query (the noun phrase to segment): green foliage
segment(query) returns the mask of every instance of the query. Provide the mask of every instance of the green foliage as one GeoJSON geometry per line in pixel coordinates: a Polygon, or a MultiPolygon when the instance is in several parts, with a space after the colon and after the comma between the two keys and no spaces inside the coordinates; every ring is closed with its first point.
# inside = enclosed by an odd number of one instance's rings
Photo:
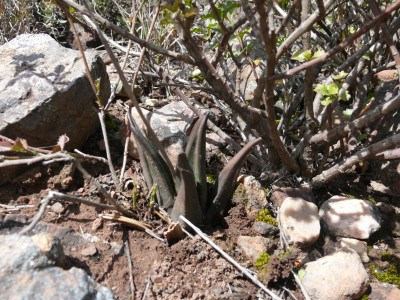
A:
{"type": "Polygon", "coordinates": [[[308,50],[302,51],[304,50],[299,50],[294,52],[291,58],[292,60],[296,60],[301,62],[310,61],[321,56],[326,53],[322,50],[319,50],[315,52],[311,51],[313,50],[308,50]]]}
{"type": "Polygon", "coordinates": [[[372,195],[368,195],[367,200],[373,204],[375,204],[376,206],[377,202],[376,200],[372,195]]]}
{"type": "Polygon", "coordinates": [[[260,210],[256,219],[256,221],[260,221],[274,226],[278,226],[278,223],[274,217],[273,217],[268,209],[264,208],[265,209],[260,210]]]}
{"type": "MultiPolygon", "coordinates": [[[[346,90],[341,90],[342,84],[339,82],[333,82],[335,83],[325,84],[317,84],[317,85],[314,89],[314,91],[322,95],[323,99],[321,100],[321,104],[325,106],[329,105],[333,100],[340,100],[347,101],[350,99],[350,95],[348,91],[346,90]]],[[[347,74],[343,74],[339,73],[335,78],[331,77],[336,80],[341,80],[347,76],[347,74]]]]}
{"type": "Polygon", "coordinates": [[[396,257],[389,253],[383,253],[381,257],[382,260],[385,261],[389,262],[389,264],[385,269],[381,270],[380,270],[373,264],[369,264],[369,268],[371,272],[379,281],[383,282],[398,285],[396,286],[400,288],[400,260],[396,257]]]}
{"type": "Polygon", "coordinates": [[[206,175],[206,179],[207,183],[213,184],[216,183],[216,179],[214,175],[215,174],[207,173],[206,175]]]}
{"type": "Polygon", "coordinates": [[[265,270],[268,263],[270,259],[270,255],[267,253],[264,252],[260,254],[254,265],[259,270],[265,270]]]}
{"type": "Polygon", "coordinates": [[[340,71],[338,74],[334,75],[331,76],[333,80],[340,81],[346,78],[348,74],[349,73],[343,72],[345,71],[340,71]]]}
{"type": "Polygon", "coordinates": [[[297,274],[300,280],[302,280],[306,274],[306,270],[303,268],[301,268],[298,272],[297,274]]]}
{"type": "Polygon", "coordinates": [[[156,197],[158,192],[158,185],[155,183],[152,188],[150,195],[150,207],[152,207],[156,201],[156,197]]]}
{"type": "Polygon", "coordinates": [[[369,298],[368,294],[363,294],[360,299],[361,300],[368,300],[369,298]]]}

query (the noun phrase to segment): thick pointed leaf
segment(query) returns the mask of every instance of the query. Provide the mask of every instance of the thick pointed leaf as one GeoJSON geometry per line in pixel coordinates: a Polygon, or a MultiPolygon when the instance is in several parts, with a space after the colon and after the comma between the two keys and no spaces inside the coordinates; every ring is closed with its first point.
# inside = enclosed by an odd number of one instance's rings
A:
{"type": "MultiPolygon", "coordinates": [[[[203,218],[203,214],[200,206],[198,197],[196,189],[196,184],[194,176],[188,161],[186,155],[182,153],[183,154],[179,154],[178,159],[176,170],[177,174],[180,178],[180,182],[181,182],[175,202],[171,214],[172,221],[179,222],[179,216],[182,215],[196,225],[201,225],[203,218]]],[[[184,226],[186,225],[182,224],[184,226]]]]}
{"type": "Polygon", "coordinates": [[[201,208],[203,213],[206,213],[208,197],[207,196],[206,164],[206,126],[208,117],[208,113],[206,113],[197,121],[193,128],[188,142],[186,148],[186,155],[188,159],[189,164],[193,172],[196,183],[197,191],[201,208]]]}
{"type": "Polygon", "coordinates": [[[130,113],[128,115],[129,123],[136,141],[139,146],[139,153],[143,170],[148,188],[152,187],[155,182],[158,186],[159,192],[159,205],[169,212],[172,208],[175,195],[176,197],[176,192],[174,184],[174,179],[166,163],[161,156],[156,150],[154,146],[144,137],[139,128],[133,119],[130,113]]]}
{"type": "Polygon", "coordinates": [[[243,147],[228,163],[223,169],[219,175],[218,179],[214,187],[213,192],[214,198],[207,212],[207,218],[211,219],[217,214],[223,211],[226,207],[226,205],[233,193],[236,185],[236,181],[243,163],[248,155],[252,150],[253,147],[259,143],[263,139],[259,138],[249,142],[243,147]]]}

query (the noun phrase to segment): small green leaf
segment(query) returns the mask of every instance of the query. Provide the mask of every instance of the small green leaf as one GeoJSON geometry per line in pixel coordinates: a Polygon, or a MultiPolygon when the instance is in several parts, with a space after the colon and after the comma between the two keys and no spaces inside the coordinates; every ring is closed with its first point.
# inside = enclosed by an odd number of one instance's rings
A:
{"type": "Polygon", "coordinates": [[[372,52],[369,51],[367,52],[363,55],[363,58],[369,61],[371,61],[372,57],[372,52]]]}
{"type": "Polygon", "coordinates": [[[315,92],[319,93],[324,96],[336,96],[339,90],[339,86],[335,83],[331,83],[333,84],[318,84],[314,89],[315,92]]]}
{"type": "Polygon", "coordinates": [[[369,136],[368,134],[362,134],[358,136],[357,139],[358,142],[363,142],[367,140],[369,136]]]}
{"type": "Polygon", "coordinates": [[[344,117],[349,118],[350,118],[353,112],[353,109],[349,109],[349,108],[343,111],[343,113],[344,117]]]}
{"type": "Polygon", "coordinates": [[[343,71],[339,71],[341,72],[336,75],[332,75],[332,79],[337,80],[341,80],[347,77],[348,73],[347,73],[343,71]]]}
{"type": "Polygon", "coordinates": [[[312,60],[313,59],[317,58],[325,54],[325,51],[321,50],[316,51],[312,56],[312,60]]]}
{"type": "Polygon", "coordinates": [[[324,106],[329,106],[327,105],[331,104],[333,99],[330,97],[325,97],[321,100],[321,104],[324,106]]]}
{"type": "Polygon", "coordinates": [[[295,51],[291,58],[292,60],[296,60],[302,62],[311,60],[319,57],[325,54],[325,51],[321,50],[319,50],[314,53],[313,54],[312,50],[308,50],[302,51],[304,50],[297,50],[299,51],[295,51]]]}
{"type": "Polygon", "coordinates": [[[305,276],[307,272],[306,271],[304,268],[301,268],[298,272],[298,274],[297,274],[300,280],[302,280],[305,276]]]}
{"type": "Polygon", "coordinates": [[[307,51],[299,50],[297,51],[295,51],[291,58],[292,60],[296,60],[302,62],[310,60],[312,58],[312,54],[311,50],[305,50],[307,51]]]}
{"type": "Polygon", "coordinates": [[[350,97],[350,95],[348,91],[346,90],[344,91],[340,91],[340,92],[338,96],[339,99],[345,101],[349,101],[350,97]]]}
{"type": "Polygon", "coordinates": [[[151,191],[149,204],[151,208],[154,205],[158,191],[158,185],[155,183],[153,186],[151,191]]]}

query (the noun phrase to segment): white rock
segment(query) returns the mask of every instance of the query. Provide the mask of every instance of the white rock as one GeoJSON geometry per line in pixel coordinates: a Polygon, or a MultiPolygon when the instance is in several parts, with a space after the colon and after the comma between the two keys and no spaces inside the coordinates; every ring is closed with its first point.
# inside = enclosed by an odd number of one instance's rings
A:
{"type": "Polygon", "coordinates": [[[254,262],[258,259],[261,253],[269,252],[269,251],[273,244],[269,239],[259,236],[254,237],[248,236],[239,236],[237,240],[237,241],[238,246],[242,249],[244,255],[250,259],[254,262]]]}
{"type": "Polygon", "coordinates": [[[305,267],[305,276],[301,279],[304,287],[312,300],[334,300],[357,299],[362,295],[367,288],[369,283],[369,278],[359,256],[354,250],[347,248],[341,248],[340,250],[317,260],[306,264],[305,267]]]}
{"type": "Polygon", "coordinates": [[[290,244],[297,244],[301,245],[312,244],[318,239],[320,232],[320,225],[318,213],[318,209],[316,205],[301,198],[287,197],[283,202],[280,208],[278,216],[281,227],[290,244]]]}
{"type": "Polygon", "coordinates": [[[334,196],[323,203],[320,209],[319,214],[326,227],[328,232],[335,236],[339,236],[360,239],[368,239],[370,235],[379,229],[381,219],[379,211],[371,202],[359,199],[353,199],[340,196],[334,196]]]}
{"type": "Polygon", "coordinates": [[[340,246],[343,247],[347,247],[352,249],[355,250],[360,257],[361,259],[364,263],[368,263],[370,259],[369,258],[367,252],[367,244],[366,242],[355,239],[347,238],[342,238],[340,242],[340,246]]]}
{"type": "Polygon", "coordinates": [[[376,282],[372,283],[371,284],[371,292],[368,299],[376,299],[395,300],[400,299],[400,289],[397,288],[397,286],[386,283],[376,282]]]}

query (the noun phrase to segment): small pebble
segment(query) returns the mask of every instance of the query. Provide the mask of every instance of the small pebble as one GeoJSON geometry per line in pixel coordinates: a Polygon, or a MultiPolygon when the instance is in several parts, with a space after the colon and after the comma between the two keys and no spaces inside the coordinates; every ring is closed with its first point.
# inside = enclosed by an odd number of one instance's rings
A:
{"type": "Polygon", "coordinates": [[[113,241],[113,242],[110,243],[110,245],[112,248],[113,252],[117,255],[119,255],[120,254],[123,247],[123,245],[119,243],[113,241]]]}
{"type": "Polygon", "coordinates": [[[272,225],[266,223],[264,222],[258,221],[253,224],[253,230],[260,234],[264,236],[273,236],[279,233],[279,229],[276,227],[272,225]]]}
{"type": "Polygon", "coordinates": [[[85,248],[81,251],[81,255],[84,256],[92,256],[96,254],[97,252],[97,248],[93,245],[91,245],[86,248],[85,248]]]}
{"type": "Polygon", "coordinates": [[[99,229],[102,225],[103,223],[103,219],[101,218],[97,218],[93,221],[92,226],[92,230],[95,231],[99,229]]]}
{"type": "Polygon", "coordinates": [[[53,212],[61,214],[64,210],[64,206],[59,202],[54,203],[52,206],[51,204],[51,209],[53,212]]]}

